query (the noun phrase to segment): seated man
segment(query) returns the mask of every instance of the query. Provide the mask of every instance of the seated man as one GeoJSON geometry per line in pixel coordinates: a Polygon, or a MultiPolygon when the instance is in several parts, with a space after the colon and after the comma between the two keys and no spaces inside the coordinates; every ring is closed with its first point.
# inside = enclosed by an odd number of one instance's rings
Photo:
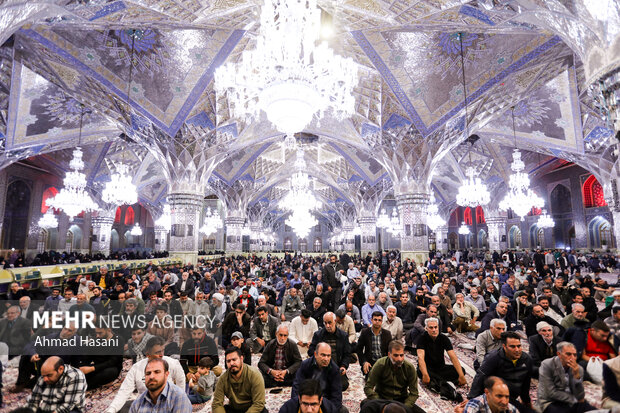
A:
{"type": "Polygon", "coordinates": [[[297,345],[301,355],[304,358],[308,357],[308,348],[312,340],[313,335],[318,329],[317,322],[311,317],[311,313],[308,309],[303,309],[300,316],[294,318],[291,322],[289,327],[290,339],[294,341],[297,345]]]}
{"type": "Polygon", "coordinates": [[[553,357],[557,352],[557,345],[560,341],[554,334],[552,326],[545,322],[542,321],[537,324],[536,328],[539,333],[528,338],[529,346],[529,353],[532,359],[534,368],[533,373],[534,378],[538,378],[539,368],[543,360],[553,357]]]}
{"type": "Polygon", "coordinates": [[[492,319],[498,318],[504,320],[506,324],[507,331],[513,331],[518,328],[517,323],[516,317],[513,312],[509,310],[508,302],[504,301],[499,301],[496,305],[495,309],[490,309],[485,316],[481,321],[481,326],[476,332],[476,336],[490,328],[490,323],[492,319]]]}
{"type": "MultiPolygon", "coordinates": [[[[223,348],[227,348],[229,346],[231,337],[234,332],[237,331],[241,332],[244,337],[248,339],[251,325],[251,319],[250,315],[246,313],[246,308],[244,304],[237,304],[233,311],[227,314],[222,322],[221,339],[221,344],[223,348]]],[[[214,296],[214,301],[219,298],[214,296]]]]}
{"type": "Polygon", "coordinates": [[[372,327],[366,327],[362,329],[358,342],[357,351],[360,366],[365,377],[368,375],[370,370],[376,361],[381,358],[387,356],[387,349],[392,337],[390,332],[382,328],[383,320],[383,314],[376,310],[372,315],[372,327]]]}
{"type": "Polygon", "coordinates": [[[251,412],[253,413],[268,412],[265,406],[265,388],[263,379],[258,369],[244,363],[243,356],[237,347],[230,347],[225,352],[225,361],[227,370],[218,378],[213,398],[212,407],[212,413],[240,413],[251,412]],[[228,398],[229,404],[224,406],[224,397],[228,398]]]}
{"type": "Polygon", "coordinates": [[[190,369],[185,373],[195,373],[200,359],[208,355],[216,367],[219,363],[219,359],[217,346],[214,340],[210,336],[206,335],[204,328],[196,326],[191,330],[191,340],[185,340],[181,349],[180,358],[183,360],[187,360],[187,365],[190,369]]]}
{"type": "Polygon", "coordinates": [[[484,380],[484,394],[473,399],[464,401],[455,409],[454,413],[486,413],[490,412],[495,413],[517,413],[518,411],[514,406],[509,403],[510,396],[509,389],[503,379],[495,376],[490,376],[484,380]]]}
{"type": "Polygon", "coordinates": [[[418,375],[422,377],[422,383],[429,386],[430,389],[443,395],[449,394],[449,398],[453,397],[458,402],[462,401],[460,394],[455,391],[445,390],[441,388],[446,386],[448,381],[460,385],[466,385],[466,380],[459,361],[454,351],[450,339],[444,335],[439,333],[439,321],[435,318],[428,318],[425,321],[426,332],[420,337],[417,348],[418,362],[418,375]],[[447,353],[452,363],[452,366],[445,363],[444,353],[447,353]]]}
{"type": "Polygon", "coordinates": [[[413,327],[416,320],[416,315],[415,317],[416,310],[415,305],[409,301],[410,297],[409,293],[406,291],[402,291],[400,294],[400,301],[395,304],[397,311],[397,315],[401,320],[403,324],[403,328],[406,333],[413,327]]]}
{"type": "Polygon", "coordinates": [[[56,356],[52,356],[45,361],[41,367],[41,374],[34,388],[27,407],[38,413],[67,412],[78,412],[83,411],[85,398],[86,386],[86,380],[84,375],[80,370],[68,365],[64,364],[62,359],[56,356]]]}
{"type": "Polygon", "coordinates": [[[614,358],[617,354],[615,350],[614,337],[610,335],[610,328],[601,320],[596,320],[588,330],[572,329],[565,335],[564,339],[574,344],[578,353],[578,362],[586,371],[585,380],[591,380],[587,371],[587,365],[591,357],[597,356],[604,361],[614,358]]]}
{"type": "Polygon", "coordinates": [[[336,413],[339,411],[338,407],[322,396],[321,384],[317,380],[311,379],[306,379],[299,384],[298,398],[291,398],[281,406],[279,413],[315,413],[319,411],[322,413],[336,413]]]}
{"type": "Polygon", "coordinates": [[[390,332],[393,340],[400,340],[403,335],[403,324],[401,319],[397,315],[397,309],[393,304],[387,307],[386,313],[386,317],[383,322],[383,326],[382,327],[390,332]]]}
{"type": "MultiPolygon", "coordinates": [[[[425,320],[429,318],[437,318],[438,314],[438,310],[435,305],[429,304],[426,308],[425,312],[418,315],[412,329],[410,331],[407,335],[405,340],[408,345],[416,345],[419,338],[425,331],[425,320]]],[[[438,319],[439,326],[440,332],[443,326],[440,320],[438,319]]]]}
{"type": "Polygon", "coordinates": [[[323,301],[321,297],[315,297],[312,302],[312,307],[311,305],[310,309],[312,312],[312,318],[316,320],[319,327],[320,329],[323,325],[323,321],[322,317],[327,311],[323,304],[323,301]]]}
{"type": "Polygon", "coordinates": [[[475,324],[480,314],[479,310],[473,303],[466,301],[464,295],[461,293],[456,293],[456,301],[453,307],[454,318],[453,322],[458,332],[475,332],[477,328],[475,324]]]}
{"type": "Polygon", "coordinates": [[[132,404],[130,409],[130,413],[138,413],[146,411],[165,413],[192,412],[192,405],[184,390],[179,388],[175,385],[168,382],[169,372],[169,367],[168,362],[160,358],[148,359],[145,369],[145,377],[147,390],[138,397],[132,404]]]}
{"type": "Polygon", "coordinates": [[[294,399],[300,394],[300,387],[302,382],[307,379],[313,378],[319,382],[323,397],[331,402],[334,406],[342,406],[342,390],[341,375],[338,367],[332,359],[332,349],[327,343],[321,342],[316,347],[314,355],[303,361],[297,371],[291,392],[291,398],[294,399]]]}
{"type": "Polygon", "coordinates": [[[379,399],[397,401],[403,403],[408,409],[408,413],[424,413],[424,410],[419,407],[415,403],[418,398],[418,379],[415,367],[409,361],[405,360],[404,346],[400,341],[392,340],[388,347],[388,356],[382,358],[377,361],[371,370],[367,381],[364,387],[364,392],[367,399],[361,402],[361,409],[364,410],[365,404],[370,401],[379,399]]]}
{"type": "Polygon", "coordinates": [[[269,315],[266,307],[261,306],[256,309],[256,315],[253,319],[251,328],[250,329],[250,337],[245,341],[251,349],[253,353],[257,353],[262,352],[266,344],[275,337],[276,330],[280,322],[276,317],[269,315]]]}
{"type": "Polygon", "coordinates": [[[155,358],[161,358],[167,362],[170,373],[167,380],[181,389],[185,390],[185,375],[183,369],[178,360],[163,355],[164,351],[165,339],[156,336],[151,338],[147,343],[145,351],[148,356],[132,366],[126,375],[116,395],[105,411],[105,413],[128,412],[133,400],[132,394],[137,391],[138,395],[143,393],[147,390],[145,376],[145,368],[149,360],[155,358]]]}
{"type": "Polygon", "coordinates": [[[308,349],[308,354],[313,354],[318,343],[323,342],[329,343],[332,348],[332,358],[339,367],[342,377],[342,392],[348,388],[349,384],[346,374],[351,358],[351,349],[348,337],[344,332],[336,327],[335,320],[335,313],[329,312],[324,315],[324,327],[318,330],[314,335],[311,343],[308,349]]]}
{"type": "Polygon", "coordinates": [[[266,387],[292,386],[296,372],[301,364],[301,356],[296,344],[288,338],[289,334],[287,325],[279,325],[274,338],[266,345],[262,355],[258,363],[258,367],[262,373],[266,387]]]}
{"type": "Polygon", "coordinates": [[[0,319],[0,342],[6,343],[8,345],[10,358],[23,354],[25,345],[29,342],[32,331],[32,322],[24,318],[20,317],[21,308],[16,305],[11,305],[6,312],[6,318],[0,319]]]}
{"type": "Polygon", "coordinates": [[[531,379],[532,365],[532,361],[528,354],[522,351],[521,338],[519,333],[509,331],[502,334],[502,348],[487,355],[477,372],[474,378],[468,397],[470,399],[482,395],[483,393],[484,382],[487,377],[496,376],[504,379],[510,390],[510,403],[516,407],[521,413],[528,412],[533,412],[531,400],[529,392],[531,379]]]}
{"type": "Polygon", "coordinates": [[[476,338],[476,359],[473,364],[475,371],[479,368],[486,356],[492,352],[502,347],[501,337],[502,333],[506,331],[506,322],[500,319],[492,319],[490,325],[490,329],[483,332],[476,338]]]}
{"type": "Polygon", "coordinates": [[[97,340],[105,340],[111,345],[99,346],[93,349],[89,348],[88,355],[81,356],[79,369],[83,372],[86,378],[88,390],[92,390],[112,382],[118,378],[122,370],[123,364],[123,350],[124,344],[122,338],[112,332],[111,328],[95,328],[95,332],[97,340]]]}
{"type": "Polygon", "coordinates": [[[572,312],[561,320],[561,326],[567,330],[576,325],[574,324],[583,324],[587,323],[585,308],[582,304],[578,303],[573,303],[571,308],[572,312]]]}
{"type": "Polygon", "coordinates": [[[561,413],[566,412],[579,413],[596,410],[596,408],[585,402],[585,393],[583,384],[584,374],[584,370],[577,362],[577,351],[572,343],[565,342],[559,342],[558,347],[557,355],[542,362],[539,373],[538,398],[538,405],[542,413],[561,413]]]}
{"type": "Polygon", "coordinates": [[[353,319],[348,315],[344,309],[339,308],[335,313],[336,317],[336,326],[347,334],[352,348],[355,348],[357,338],[355,325],[353,319]]]}
{"type": "Polygon", "coordinates": [[[372,315],[375,311],[378,311],[385,315],[385,311],[376,303],[376,298],[374,294],[370,294],[367,298],[367,302],[362,308],[362,317],[363,327],[371,327],[372,323],[371,319],[372,315]]]}
{"type": "Polygon", "coordinates": [[[543,308],[540,304],[536,304],[532,306],[532,311],[530,315],[523,321],[524,326],[527,337],[533,336],[537,335],[537,324],[541,322],[546,322],[554,328],[554,335],[559,336],[563,336],[565,331],[564,327],[563,327],[552,318],[546,315],[543,308]]]}

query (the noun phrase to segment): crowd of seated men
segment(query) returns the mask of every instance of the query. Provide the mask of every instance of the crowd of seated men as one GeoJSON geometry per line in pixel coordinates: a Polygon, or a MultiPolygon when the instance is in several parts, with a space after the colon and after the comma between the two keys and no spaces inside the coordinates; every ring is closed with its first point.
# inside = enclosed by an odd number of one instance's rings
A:
{"type": "Polygon", "coordinates": [[[198,265],[149,266],[133,273],[125,266],[114,272],[102,266],[97,274],[67,280],[60,288],[44,284],[36,290],[26,290],[14,282],[0,306],[0,354],[6,354],[18,368],[17,382],[6,390],[15,394],[31,390],[26,409],[37,412],[83,412],[87,392],[118,380],[127,359],[130,367],[105,412],[191,412],[193,404],[211,403],[214,412],[266,412],[265,388],[291,387],[291,400],[278,407],[281,412],[344,412],[343,393],[350,385],[352,368],[360,372],[366,398],[360,401],[360,412],[423,412],[417,404],[419,383],[435,396],[455,402],[457,412],[586,412],[595,408],[585,400],[584,380],[603,386],[602,408],[620,407],[620,363],[618,356],[620,325],[620,293],[599,276],[602,271],[615,271],[608,255],[603,263],[595,254],[584,260],[576,253],[561,251],[455,253],[444,256],[433,252],[427,262],[401,261],[398,251],[385,251],[377,255],[312,257],[288,254],[283,257],[228,257],[200,260],[198,265]],[[36,312],[58,310],[71,315],[91,313],[97,323],[95,328],[79,328],[69,322],[60,329],[42,327],[32,331],[32,320],[36,312]],[[464,369],[453,347],[459,335],[472,341],[474,380],[468,389],[464,369]],[[97,350],[61,344],[79,337],[113,343],[97,350]],[[122,327],[104,324],[116,316],[126,321],[122,327]],[[536,402],[530,396],[531,380],[538,380],[536,402]],[[192,322],[199,319],[209,321],[200,325],[192,322]]]}
{"type": "Polygon", "coordinates": [[[168,257],[168,251],[135,251],[130,249],[125,251],[116,251],[107,256],[101,253],[87,254],[74,251],[73,252],[45,251],[37,254],[31,258],[26,258],[23,252],[15,251],[9,252],[0,262],[0,266],[5,269],[30,266],[37,267],[51,265],[83,263],[90,263],[94,261],[111,260],[132,260],[143,259],[164,258],[168,257]]]}

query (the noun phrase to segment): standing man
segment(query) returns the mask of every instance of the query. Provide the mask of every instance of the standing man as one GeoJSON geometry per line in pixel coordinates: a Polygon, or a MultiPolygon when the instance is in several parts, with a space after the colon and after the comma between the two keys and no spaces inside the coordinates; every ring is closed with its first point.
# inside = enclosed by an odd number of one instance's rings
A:
{"type": "Polygon", "coordinates": [[[227,370],[221,375],[217,382],[213,398],[212,407],[213,413],[269,413],[265,407],[265,388],[262,376],[258,369],[244,363],[243,355],[239,349],[235,347],[231,347],[226,350],[225,355],[225,361],[227,370]],[[228,398],[229,404],[224,406],[224,397],[228,398]]]}
{"type": "Polygon", "coordinates": [[[344,267],[338,261],[336,255],[332,254],[330,257],[330,262],[324,265],[322,271],[323,278],[327,283],[332,290],[333,295],[334,311],[337,309],[340,304],[342,293],[342,284],[340,278],[344,273],[344,267]]]}
{"type": "Polygon", "coordinates": [[[172,413],[192,413],[192,406],[184,390],[168,382],[169,368],[167,361],[161,358],[151,358],[147,363],[145,370],[145,384],[148,390],[142,394],[131,404],[130,413],[139,413],[147,411],[151,412],[172,413]]]}
{"type": "Polygon", "coordinates": [[[562,342],[557,345],[558,350],[557,356],[544,360],[540,367],[538,393],[538,404],[541,412],[546,413],[561,413],[566,412],[577,413],[581,413],[597,409],[585,401],[585,393],[583,384],[584,372],[583,368],[577,363],[577,351],[575,347],[572,343],[562,342]]]}

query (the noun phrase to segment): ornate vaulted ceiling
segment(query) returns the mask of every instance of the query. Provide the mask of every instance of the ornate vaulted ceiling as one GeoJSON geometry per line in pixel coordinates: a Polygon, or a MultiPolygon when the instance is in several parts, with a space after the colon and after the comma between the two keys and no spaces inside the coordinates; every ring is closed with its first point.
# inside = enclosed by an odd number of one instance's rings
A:
{"type": "MultiPolygon", "coordinates": [[[[613,135],[588,93],[586,77],[590,76],[590,50],[606,44],[582,1],[464,0],[342,0],[318,2],[322,9],[332,17],[336,34],[328,41],[336,52],[353,58],[360,66],[360,82],[355,90],[356,114],[344,123],[328,117],[312,123],[298,139],[311,175],[315,178],[315,192],[325,205],[322,215],[334,223],[374,209],[388,193],[411,191],[429,184],[446,211],[452,206],[466,166],[471,163],[495,193],[505,189],[513,147],[512,110],[514,106],[517,146],[524,151],[528,172],[561,158],[579,164],[606,182],[614,171],[613,135]],[[466,129],[482,138],[472,146],[465,142],[466,129]],[[465,32],[463,69],[457,32],[465,32]],[[465,74],[466,92],[462,89],[462,70],[465,74]],[[468,96],[467,120],[464,96],[468,96]]],[[[2,166],[27,158],[59,176],[65,172],[73,146],[82,145],[89,183],[96,195],[120,161],[131,165],[143,204],[158,208],[175,182],[200,178],[206,182],[204,195],[215,194],[231,209],[244,209],[251,219],[278,219],[275,203],[286,191],[296,153],[283,147],[283,138],[266,119],[250,124],[231,117],[227,100],[215,98],[213,77],[216,67],[227,61],[236,61],[244,50],[254,47],[260,2],[179,0],[119,1],[1,2],[0,41],[0,129],[2,166]]],[[[609,24],[617,24],[620,17],[612,13],[609,24]]]]}

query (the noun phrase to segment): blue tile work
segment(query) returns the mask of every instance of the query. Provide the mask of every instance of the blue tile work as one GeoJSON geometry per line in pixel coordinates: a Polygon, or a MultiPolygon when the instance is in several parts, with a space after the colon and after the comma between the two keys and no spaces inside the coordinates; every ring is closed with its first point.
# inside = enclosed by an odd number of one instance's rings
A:
{"type": "Polygon", "coordinates": [[[493,27],[495,24],[491,19],[480,10],[476,8],[472,7],[468,5],[464,5],[460,8],[459,13],[461,14],[475,18],[493,27]]]}
{"type": "Polygon", "coordinates": [[[391,114],[390,116],[383,126],[383,129],[388,129],[397,128],[410,125],[411,121],[397,114],[391,114]]]}
{"type": "Polygon", "coordinates": [[[597,125],[584,139],[584,141],[587,142],[592,141],[590,140],[596,141],[602,138],[606,138],[612,135],[613,135],[613,130],[604,127],[598,126],[597,125]]]}
{"type": "MultiPolygon", "coordinates": [[[[424,123],[406,94],[386,64],[361,31],[353,31],[352,35],[356,41],[379,72],[384,80],[392,90],[400,104],[409,116],[418,131],[425,137],[429,135],[464,108],[465,102],[461,102],[443,116],[436,122],[428,127],[424,123]]],[[[553,36],[547,41],[522,57],[492,78],[478,89],[468,96],[467,101],[468,104],[472,103],[492,87],[503,80],[526,64],[558,44],[562,43],[560,36],[553,36]]]]}
{"type": "Polygon", "coordinates": [[[207,114],[203,111],[190,118],[186,121],[186,124],[203,127],[204,128],[213,129],[216,127],[215,126],[207,114]]]}
{"type": "Polygon", "coordinates": [[[362,124],[361,133],[362,138],[365,138],[366,136],[375,134],[380,132],[381,129],[378,126],[367,123],[362,124]]]}
{"type": "Polygon", "coordinates": [[[126,9],[126,5],[122,1],[118,1],[106,5],[94,14],[89,20],[92,21],[99,19],[122,10],[126,9]]]}
{"type": "Polygon", "coordinates": [[[235,180],[242,179],[238,177],[262,154],[271,144],[271,141],[270,143],[266,143],[264,144],[250,156],[238,170],[234,177],[231,179],[231,183],[237,181],[235,180]]]}
{"type": "Polygon", "coordinates": [[[92,168],[87,180],[87,186],[91,186],[101,165],[103,162],[104,158],[112,144],[112,142],[109,142],[105,143],[95,163],[92,168]]]}

